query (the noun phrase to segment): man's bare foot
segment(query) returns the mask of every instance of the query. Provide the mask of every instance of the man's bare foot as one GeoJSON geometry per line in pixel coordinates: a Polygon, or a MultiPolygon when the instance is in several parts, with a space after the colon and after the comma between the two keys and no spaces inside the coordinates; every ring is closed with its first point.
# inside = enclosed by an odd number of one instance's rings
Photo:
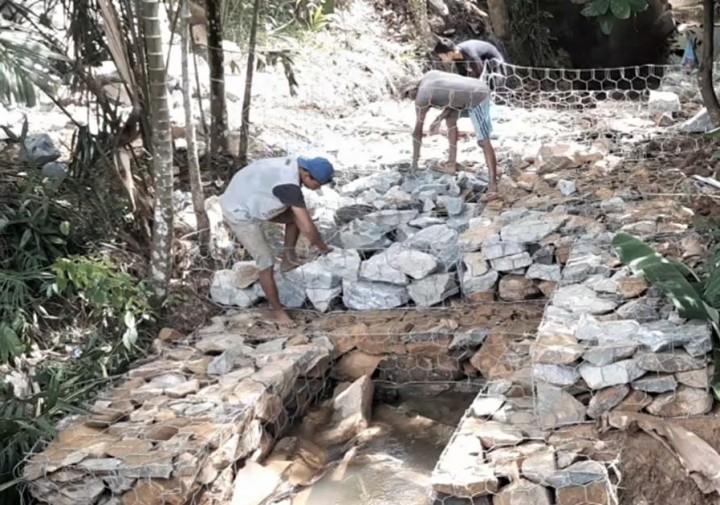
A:
{"type": "Polygon", "coordinates": [[[488,192],[480,198],[480,202],[484,202],[483,203],[495,201],[501,199],[501,197],[495,189],[491,189],[493,190],[488,190],[488,192]]]}
{"type": "Polygon", "coordinates": [[[298,326],[290,317],[284,309],[273,309],[273,313],[275,320],[276,324],[281,328],[292,328],[298,326]]]}
{"type": "Polygon", "coordinates": [[[298,267],[304,263],[295,257],[294,259],[282,258],[280,267],[281,273],[285,273],[290,271],[298,267]]]}

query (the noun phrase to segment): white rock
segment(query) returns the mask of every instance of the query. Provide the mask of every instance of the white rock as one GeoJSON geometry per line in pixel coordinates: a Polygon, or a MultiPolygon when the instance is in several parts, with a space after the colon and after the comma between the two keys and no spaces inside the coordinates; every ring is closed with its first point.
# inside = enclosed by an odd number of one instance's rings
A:
{"type": "Polygon", "coordinates": [[[415,279],[421,279],[436,271],[438,267],[438,262],[435,257],[430,254],[415,250],[405,248],[399,244],[396,246],[391,246],[386,252],[389,265],[393,268],[415,279]]]}
{"type": "Polygon", "coordinates": [[[579,371],[582,377],[591,389],[595,390],[613,386],[627,384],[643,376],[646,372],[640,368],[638,364],[633,360],[622,360],[608,365],[599,367],[584,363],[579,367],[579,371]]]}
{"type": "Polygon", "coordinates": [[[569,196],[576,192],[577,188],[575,182],[567,180],[562,179],[558,181],[557,186],[558,190],[565,196],[569,196]]]}
{"type": "Polygon", "coordinates": [[[409,301],[409,294],[405,287],[376,282],[356,281],[343,280],[343,301],[346,307],[356,310],[376,310],[396,308],[405,304],[409,301]]]}
{"type": "Polygon", "coordinates": [[[559,282],[561,278],[561,267],[557,264],[552,264],[548,265],[544,264],[534,263],[528,269],[525,275],[530,279],[536,279],[554,282],[559,282]]]}
{"type": "Polygon", "coordinates": [[[469,272],[465,272],[462,278],[462,291],[467,294],[474,293],[493,291],[499,277],[498,271],[491,270],[484,274],[476,277],[469,276],[469,272]]]}
{"type": "Polygon", "coordinates": [[[703,108],[694,116],[683,123],[678,129],[683,133],[705,133],[713,129],[713,125],[706,108],[703,108]]]}
{"type": "Polygon", "coordinates": [[[321,312],[327,312],[335,300],[339,297],[342,292],[342,287],[338,286],[339,287],[327,288],[307,288],[306,291],[307,296],[315,309],[321,312]]]}
{"type": "Polygon", "coordinates": [[[445,273],[432,275],[420,280],[414,281],[408,288],[410,298],[414,301],[417,306],[428,307],[439,303],[456,293],[458,289],[454,274],[445,273]]]}
{"type": "Polygon", "coordinates": [[[243,278],[239,278],[237,272],[230,270],[218,270],[214,274],[210,289],[210,296],[213,301],[222,305],[235,306],[246,308],[250,307],[256,303],[261,297],[257,289],[252,287],[248,288],[239,287],[243,284],[243,278]]]}
{"type": "Polygon", "coordinates": [[[359,274],[361,262],[361,258],[357,250],[340,250],[336,249],[325,255],[319,258],[318,263],[320,264],[336,276],[340,277],[341,279],[355,281],[359,279],[359,274]]]}
{"type": "Polygon", "coordinates": [[[680,97],[675,93],[671,92],[650,90],[648,100],[648,110],[652,113],[679,112],[681,109],[680,97]]]}
{"type": "Polygon", "coordinates": [[[360,268],[360,279],[370,281],[385,282],[402,286],[407,285],[408,281],[407,276],[402,272],[390,265],[390,258],[387,252],[385,251],[373,256],[367,260],[363,261],[360,268]]]}

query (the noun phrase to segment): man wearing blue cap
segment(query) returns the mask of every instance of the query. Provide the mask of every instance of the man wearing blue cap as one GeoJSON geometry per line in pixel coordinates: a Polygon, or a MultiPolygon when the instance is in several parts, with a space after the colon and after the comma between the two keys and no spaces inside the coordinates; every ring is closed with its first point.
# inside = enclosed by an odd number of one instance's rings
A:
{"type": "Polygon", "coordinates": [[[295,251],[300,232],[307,237],[311,245],[323,254],[331,250],[322,239],[306,207],[301,187],[315,190],[332,181],[334,170],[332,165],[326,158],[280,157],[257,160],[239,171],[231,180],[220,200],[224,218],[236,237],[253,258],[259,270],[259,282],[272,308],[277,323],[283,327],[291,327],[295,325],[281,304],[273,274],[275,258],[260,223],[267,221],[285,224],[284,250],[280,269],[285,272],[299,264],[295,251]]]}

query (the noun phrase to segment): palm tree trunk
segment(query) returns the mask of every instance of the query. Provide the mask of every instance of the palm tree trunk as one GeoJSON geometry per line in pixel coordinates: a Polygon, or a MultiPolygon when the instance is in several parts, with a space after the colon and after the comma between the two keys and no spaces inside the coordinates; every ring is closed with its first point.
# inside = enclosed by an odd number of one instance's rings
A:
{"type": "Polygon", "coordinates": [[[714,0],[703,0],[703,34],[702,53],[700,60],[699,85],[703,102],[707,110],[712,123],[715,128],[720,127],[720,104],[714,89],[713,80],[714,46],[714,0]]]}
{"type": "Polygon", "coordinates": [[[172,145],[167,94],[167,76],[163,54],[162,33],[159,18],[159,0],[141,0],[145,33],[145,40],[150,90],[150,126],[152,130],[152,165],[155,193],[153,232],[153,239],[150,262],[150,277],[152,293],[156,302],[162,301],[166,296],[172,265],[173,217],[173,166],[172,145]]]}
{"type": "Polygon", "coordinates": [[[488,0],[488,12],[493,33],[497,37],[502,40],[506,40],[509,34],[508,29],[508,8],[505,0],[488,0]]]}
{"type": "Polygon", "coordinates": [[[185,114],[185,130],[187,146],[187,156],[188,172],[194,209],[199,237],[201,253],[205,254],[209,249],[209,234],[210,226],[208,216],[204,205],[205,199],[201,179],[196,139],[195,124],[193,118],[193,103],[190,90],[189,61],[189,55],[190,49],[188,0],[181,0],[180,13],[181,53],[183,102],[185,114]]]}
{"type": "Polygon", "coordinates": [[[211,115],[210,138],[210,148],[208,152],[218,151],[227,152],[227,109],[225,100],[224,57],[222,46],[223,35],[221,17],[221,0],[206,0],[208,55],[208,63],[210,70],[210,111],[211,115]]]}
{"type": "Polygon", "coordinates": [[[252,86],[255,64],[255,57],[259,12],[262,6],[261,0],[254,0],[253,10],[253,14],[249,39],[249,46],[245,85],[243,101],[242,118],[239,152],[239,163],[241,167],[247,165],[248,161],[249,131],[249,119],[250,115],[252,86]]]}

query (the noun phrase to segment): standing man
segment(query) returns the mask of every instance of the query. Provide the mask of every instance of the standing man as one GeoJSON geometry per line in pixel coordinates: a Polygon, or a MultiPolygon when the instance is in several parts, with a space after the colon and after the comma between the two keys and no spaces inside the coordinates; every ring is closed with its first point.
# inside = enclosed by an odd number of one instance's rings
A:
{"type": "Polygon", "coordinates": [[[299,265],[295,250],[300,233],[307,237],[311,245],[324,255],[331,249],[322,239],[306,207],[301,187],[315,190],[332,181],[334,170],[332,164],[325,158],[281,157],[257,160],[237,172],[221,197],[221,207],[224,218],[237,238],[254,259],[259,270],[259,282],[270,304],[277,324],[282,327],[294,327],[294,323],[281,304],[273,273],[275,257],[261,226],[261,222],[268,221],[285,224],[284,248],[281,265],[282,272],[299,265]]]}
{"type": "Polygon", "coordinates": [[[440,39],[434,48],[433,52],[445,63],[455,63],[457,70],[460,75],[478,78],[482,75],[486,62],[494,60],[499,64],[503,64],[505,60],[499,50],[491,43],[479,40],[469,40],[456,44],[448,39],[440,39]]]}
{"type": "Polygon", "coordinates": [[[443,169],[449,173],[456,173],[457,141],[458,137],[457,120],[463,113],[467,113],[471,119],[475,131],[477,142],[483,151],[490,178],[487,199],[497,198],[497,165],[495,152],[490,140],[492,125],[489,113],[489,100],[490,90],[481,80],[440,71],[433,70],[428,72],[416,83],[405,88],[403,93],[406,98],[414,99],[416,111],[416,122],[413,134],[413,150],[412,169],[417,169],[421,146],[425,119],[428,111],[432,108],[442,109],[441,113],[435,121],[438,125],[444,119],[448,128],[449,158],[443,169]]]}

